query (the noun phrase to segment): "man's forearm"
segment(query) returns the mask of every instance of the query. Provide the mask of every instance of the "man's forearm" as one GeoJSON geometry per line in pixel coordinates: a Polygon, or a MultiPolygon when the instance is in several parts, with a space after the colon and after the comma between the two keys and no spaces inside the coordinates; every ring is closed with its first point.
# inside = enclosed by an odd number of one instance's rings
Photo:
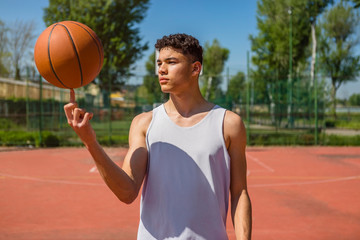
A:
{"type": "Polygon", "coordinates": [[[97,141],[92,141],[94,142],[85,145],[88,150],[93,158],[96,164],[98,170],[105,182],[108,186],[119,199],[123,202],[128,204],[132,202],[136,198],[137,194],[133,181],[126,172],[111,160],[104,150],[97,141]]]}
{"type": "Polygon", "coordinates": [[[238,200],[233,200],[232,205],[232,214],[235,231],[236,237],[236,239],[241,240],[249,240],[251,239],[252,227],[252,210],[250,198],[245,190],[243,190],[241,194],[237,199],[238,200]]]}

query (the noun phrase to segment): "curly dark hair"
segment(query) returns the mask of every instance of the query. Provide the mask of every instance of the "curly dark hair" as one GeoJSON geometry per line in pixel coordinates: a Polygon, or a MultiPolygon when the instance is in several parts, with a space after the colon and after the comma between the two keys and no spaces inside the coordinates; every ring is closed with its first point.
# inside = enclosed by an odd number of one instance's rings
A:
{"type": "Polygon", "coordinates": [[[181,52],[185,55],[190,55],[193,61],[199,61],[202,65],[203,58],[202,53],[203,55],[203,50],[197,39],[190,35],[184,34],[179,34],[172,34],[167,36],[163,36],[162,38],[157,40],[155,47],[158,50],[168,47],[181,50],[181,52]]]}

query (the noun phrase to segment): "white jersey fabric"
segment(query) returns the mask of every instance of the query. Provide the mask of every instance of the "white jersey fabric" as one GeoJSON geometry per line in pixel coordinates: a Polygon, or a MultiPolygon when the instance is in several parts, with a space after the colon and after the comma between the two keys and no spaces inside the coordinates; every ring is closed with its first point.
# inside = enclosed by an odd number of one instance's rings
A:
{"type": "Polygon", "coordinates": [[[228,239],[226,232],[226,221],[229,197],[230,175],[230,158],[227,151],[223,135],[223,122],[226,109],[216,106],[198,123],[190,127],[180,127],[171,120],[167,114],[163,104],[153,110],[153,117],[147,132],[146,138],[149,155],[147,174],[145,179],[141,198],[140,213],[140,221],[138,233],[138,239],[144,240],[163,239],[188,239],[195,240],[199,239],[214,240],[228,239]]]}

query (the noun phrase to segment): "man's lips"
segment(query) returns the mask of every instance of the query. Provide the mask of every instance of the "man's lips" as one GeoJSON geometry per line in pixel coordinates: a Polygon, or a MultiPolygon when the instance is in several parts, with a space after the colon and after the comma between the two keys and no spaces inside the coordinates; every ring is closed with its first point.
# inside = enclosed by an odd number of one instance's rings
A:
{"type": "Polygon", "coordinates": [[[162,77],[160,78],[159,79],[160,84],[168,82],[170,80],[167,78],[162,77]]]}

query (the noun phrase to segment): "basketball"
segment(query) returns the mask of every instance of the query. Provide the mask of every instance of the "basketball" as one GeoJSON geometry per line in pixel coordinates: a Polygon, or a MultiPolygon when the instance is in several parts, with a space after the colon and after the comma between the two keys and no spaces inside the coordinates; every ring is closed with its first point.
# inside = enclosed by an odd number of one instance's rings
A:
{"type": "Polygon", "coordinates": [[[34,58],[36,66],[41,76],[49,82],[57,87],[71,89],[78,88],[86,85],[93,81],[100,72],[102,67],[104,58],[102,45],[100,40],[92,29],[81,23],[73,21],[62,21],[51,25],[41,33],[36,42],[34,49],[34,58]]]}

